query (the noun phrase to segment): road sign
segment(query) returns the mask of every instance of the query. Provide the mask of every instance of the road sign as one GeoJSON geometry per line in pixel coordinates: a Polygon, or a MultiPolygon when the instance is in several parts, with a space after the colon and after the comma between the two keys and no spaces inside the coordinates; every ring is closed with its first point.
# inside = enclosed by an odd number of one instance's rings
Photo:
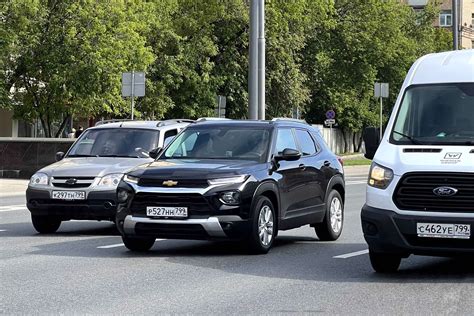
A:
{"type": "Polygon", "coordinates": [[[326,119],[324,122],[324,124],[330,126],[328,125],[332,125],[336,124],[336,120],[334,119],[326,119]]]}
{"type": "Polygon", "coordinates": [[[389,84],[387,83],[380,83],[376,82],[374,85],[374,97],[377,98],[388,98],[389,96],[389,84]]]}
{"type": "Polygon", "coordinates": [[[335,119],[336,115],[335,111],[333,110],[328,110],[326,113],[326,118],[330,120],[333,119],[335,119]]]}
{"type": "Polygon", "coordinates": [[[122,97],[141,97],[145,96],[145,72],[126,72],[122,74],[122,97]]]}

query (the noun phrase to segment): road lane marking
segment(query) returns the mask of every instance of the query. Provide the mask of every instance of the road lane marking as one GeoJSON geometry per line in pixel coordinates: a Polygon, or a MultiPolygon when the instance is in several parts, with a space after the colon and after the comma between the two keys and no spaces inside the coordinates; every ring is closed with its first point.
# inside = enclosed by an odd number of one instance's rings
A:
{"type": "Polygon", "coordinates": [[[121,247],[125,245],[122,243],[118,243],[120,244],[116,244],[101,246],[96,247],[99,249],[108,249],[110,248],[121,247]]]}
{"type": "Polygon", "coordinates": [[[21,210],[25,210],[27,209],[26,205],[12,205],[8,206],[0,206],[0,212],[16,211],[21,210]]]}
{"type": "Polygon", "coordinates": [[[350,258],[356,256],[363,255],[369,253],[369,250],[367,249],[363,250],[350,253],[340,255],[336,256],[335,256],[332,258],[345,259],[350,258]]]}
{"type": "Polygon", "coordinates": [[[8,230],[0,229],[0,232],[4,232],[8,230]]]}

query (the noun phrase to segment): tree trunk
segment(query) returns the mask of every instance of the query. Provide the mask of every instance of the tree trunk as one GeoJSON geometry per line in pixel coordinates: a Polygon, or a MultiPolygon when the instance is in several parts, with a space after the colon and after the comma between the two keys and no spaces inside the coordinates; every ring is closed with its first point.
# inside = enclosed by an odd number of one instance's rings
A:
{"type": "Polygon", "coordinates": [[[70,115],[66,115],[61,124],[56,134],[55,133],[55,138],[59,138],[63,132],[65,128],[66,124],[70,119],[70,115]]]}
{"type": "Polygon", "coordinates": [[[357,148],[357,152],[360,152],[363,140],[362,133],[361,131],[359,138],[358,136],[359,140],[357,148]]]}
{"type": "Polygon", "coordinates": [[[345,129],[341,129],[342,137],[344,145],[343,148],[344,146],[344,153],[347,153],[348,151],[348,146],[346,138],[346,131],[345,129]]]}
{"type": "Polygon", "coordinates": [[[49,137],[48,135],[48,131],[47,124],[43,117],[41,115],[40,118],[41,123],[44,133],[45,137],[49,137]]]}

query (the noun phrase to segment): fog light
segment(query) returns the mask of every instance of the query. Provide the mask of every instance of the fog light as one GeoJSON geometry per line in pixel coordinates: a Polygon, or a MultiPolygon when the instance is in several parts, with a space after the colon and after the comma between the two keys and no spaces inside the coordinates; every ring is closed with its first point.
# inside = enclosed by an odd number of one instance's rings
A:
{"type": "Polygon", "coordinates": [[[372,223],[365,221],[363,221],[363,227],[365,228],[364,230],[367,235],[373,235],[371,236],[378,234],[378,230],[377,226],[372,223]]]}
{"type": "Polygon", "coordinates": [[[229,192],[225,192],[221,193],[220,198],[221,202],[228,205],[236,205],[240,203],[240,193],[237,191],[227,191],[229,192]]]}
{"type": "Polygon", "coordinates": [[[117,193],[117,199],[119,203],[123,203],[127,201],[129,197],[129,192],[125,191],[127,190],[119,189],[117,193]]]}

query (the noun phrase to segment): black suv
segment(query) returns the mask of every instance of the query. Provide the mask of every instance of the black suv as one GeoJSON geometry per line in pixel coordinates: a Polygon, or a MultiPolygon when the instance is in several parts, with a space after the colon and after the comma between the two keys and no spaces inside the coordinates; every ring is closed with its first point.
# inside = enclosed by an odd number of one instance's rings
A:
{"type": "Polygon", "coordinates": [[[158,159],[144,167],[140,167],[126,174],[117,189],[118,207],[116,222],[126,248],[135,251],[146,251],[152,247],[156,238],[217,240],[221,239],[244,240],[255,253],[266,253],[270,249],[279,230],[287,230],[309,224],[314,227],[320,240],[336,240],[342,232],[345,188],[342,164],[326,145],[318,131],[309,125],[301,122],[280,119],[271,121],[237,121],[227,120],[198,122],[190,125],[173,140],[161,153],[158,159]]]}

